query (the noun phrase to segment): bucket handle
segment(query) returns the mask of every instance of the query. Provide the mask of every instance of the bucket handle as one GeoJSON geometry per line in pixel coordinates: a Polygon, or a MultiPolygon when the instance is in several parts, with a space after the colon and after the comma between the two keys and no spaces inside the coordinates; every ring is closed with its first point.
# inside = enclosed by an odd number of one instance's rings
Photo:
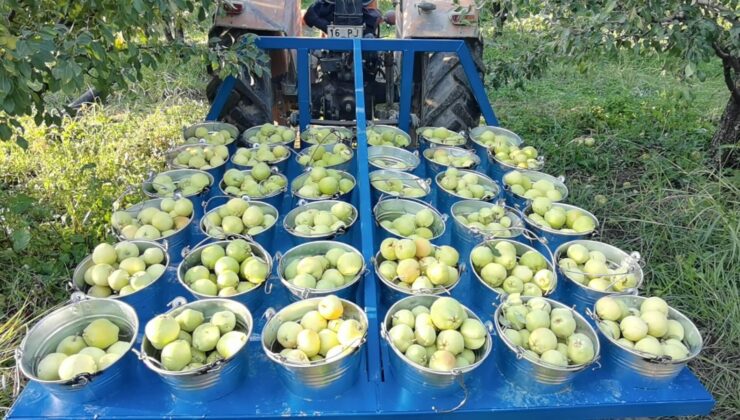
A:
{"type": "Polygon", "coordinates": [[[184,305],[188,303],[186,298],[182,296],[177,296],[179,297],[176,297],[166,304],[167,308],[174,309],[180,306],[184,305]]]}
{"type": "Polygon", "coordinates": [[[276,314],[278,312],[272,307],[268,307],[264,312],[261,317],[262,318],[269,322],[276,314]]]}
{"type": "Polygon", "coordinates": [[[469,393],[468,389],[465,384],[464,380],[464,376],[462,371],[458,369],[453,369],[452,373],[461,389],[462,389],[464,394],[462,399],[453,407],[449,409],[441,409],[433,405],[432,410],[436,413],[444,414],[447,413],[451,413],[456,411],[465,405],[469,397],[469,393]]]}
{"type": "Polygon", "coordinates": [[[123,200],[126,196],[130,195],[134,190],[133,186],[130,185],[126,187],[126,189],[113,201],[112,206],[114,211],[115,211],[119,210],[123,200]]]}
{"type": "Polygon", "coordinates": [[[227,195],[218,195],[210,198],[202,202],[201,205],[204,211],[208,213],[208,207],[212,200],[219,198],[224,198],[229,199],[234,198],[234,197],[227,195]]]}
{"type": "Polygon", "coordinates": [[[139,360],[144,361],[151,363],[160,369],[165,370],[166,370],[159,360],[144,353],[144,352],[132,347],[130,350],[136,355],[139,360]]]}
{"type": "Polygon", "coordinates": [[[181,257],[186,258],[191,252],[191,251],[198,248],[204,244],[213,239],[210,237],[206,237],[206,238],[200,241],[191,247],[191,245],[184,246],[181,252],[181,257]]]}

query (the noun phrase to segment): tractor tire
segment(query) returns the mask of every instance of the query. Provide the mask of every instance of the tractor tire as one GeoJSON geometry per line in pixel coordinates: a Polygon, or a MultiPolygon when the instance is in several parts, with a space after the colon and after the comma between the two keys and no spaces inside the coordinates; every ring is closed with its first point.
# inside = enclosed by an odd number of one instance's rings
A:
{"type": "MultiPolygon", "coordinates": [[[[252,76],[247,69],[242,69],[230,94],[218,118],[220,120],[234,125],[241,131],[261,124],[273,122],[272,106],[273,102],[273,91],[270,70],[263,71],[261,77],[252,76]]],[[[209,103],[213,102],[223,81],[209,69],[212,77],[206,88],[206,93],[209,103]]],[[[236,39],[241,33],[234,33],[232,39],[236,39]]],[[[230,44],[230,41],[222,41],[226,44],[230,44]]],[[[267,66],[269,70],[269,61],[267,66]]]]}
{"type": "MultiPolygon", "coordinates": [[[[430,53],[423,56],[421,65],[420,86],[417,90],[419,109],[421,126],[444,127],[454,131],[462,131],[479,125],[481,112],[462,65],[457,55],[453,53],[430,53]]],[[[479,72],[482,72],[483,66],[482,56],[483,48],[481,40],[469,40],[468,45],[479,72]]]]}

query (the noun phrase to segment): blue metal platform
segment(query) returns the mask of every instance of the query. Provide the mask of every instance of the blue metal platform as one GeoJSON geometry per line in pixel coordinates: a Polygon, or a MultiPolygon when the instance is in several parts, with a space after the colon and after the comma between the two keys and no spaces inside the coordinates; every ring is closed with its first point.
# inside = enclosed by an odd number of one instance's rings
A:
{"type": "MultiPolygon", "coordinates": [[[[379,335],[379,320],[383,319],[386,309],[379,306],[380,284],[371,268],[363,279],[356,300],[367,312],[369,320],[368,340],[363,349],[363,369],[353,386],[331,400],[308,400],[292,394],[283,387],[278,378],[273,364],[263,353],[259,336],[265,321],[262,315],[267,307],[278,309],[290,303],[287,290],[272,277],[273,293],[264,296],[263,305],[251,309],[256,324],[247,349],[250,358],[243,386],[219,400],[194,403],[175,399],[157,375],[140,363],[120,387],[120,393],[83,405],[74,405],[57,399],[36,383],[29,383],[9,412],[9,419],[40,418],[120,418],[124,419],[204,417],[215,418],[275,418],[288,416],[367,417],[388,416],[421,417],[456,406],[465,396],[462,389],[449,395],[435,396],[418,394],[404,388],[389,371],[389,348],[379,335]]],[[[586,418],[694,415],[708,414],[714,406],[713,398],[695,376],[686,368],[670,383],[660,389],[644,389],[610,377],[606,368],[583,371],[571,387],[557,394],[543,395],[522,388],[503,377],[492,354],[474,373],[466,377],[467,402],[461,409],[447,415],[462,418],[530,418],[534,416],[553,416],[557,418],[586,418]]],[[[307,54],[310,49],[329,49],[354,51],[358,130],[357,167],[358,185],[352,193],[352,202],[360,212],[359,222],[348,233],[354,246],[362,252],[369,267],[374,254],[373,237],[376,233],[372,212],[369,185],[361,52],[386,50],[403,51],[403,64],[413,63],[412,53],[424,51],[446,51],[459,53],[488,124],[498,125],[465,43],[461,41],[312,39],[263,37],[258,42],[265,49],[298,49],[298,63],[307,66],[307,54]]],[[[486,319],[490,319],[491,311],[474,307],[469,290],[471,278],[467,272],[452,295],[486,319]]],[[[160,282],[171,298],[183,292],[174,278],[176,266],[167,268],[168,282],[160,282]]],[[[233,82],[228,80],[222,86],[209,116],[218,115],[233,82]]],[[[276,234],[276,247],[283,253],[293,245],[281,227],[276,234]]],[[[408,128],[409,95],[401,104],[401,127],[408,128]]],[[[411,89],[407,66],[402,76],[402,99],[411,89]]],[[[301,128],[309,123],[308,101],[301,103],[301,128]]],[[[291,197],[286,196],[280,213],[283,217],[292,206],[291,197]]],[[[308,92],[307,78],[301,78],[305,84],[298,88],[302,96],[308,92]]],[[[440,242],[450,244],[450,226],[440,242]]]]}

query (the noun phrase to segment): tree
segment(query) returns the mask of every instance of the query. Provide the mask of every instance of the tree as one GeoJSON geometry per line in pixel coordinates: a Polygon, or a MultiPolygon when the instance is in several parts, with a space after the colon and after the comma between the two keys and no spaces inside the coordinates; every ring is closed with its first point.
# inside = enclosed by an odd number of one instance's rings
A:
{"type": "Polygon", "coordinates": [[[180,39],[168,41],[164,35],[173,22],[180,22],[184,13],[199,23],[207,22],[209,9],[217,3],[207,0],[1,0],[0,5],[0,139],[6,140],[12,137],[22,146],[26,146],[18,116],[32,115],[37,123],[59,123],[65,111],[49,103],[50,96],[59,93],[75,98],[90,86],[104,93],[141,81],[143,68],[156,68],[165,55],[173,56],[173,49],[183,60],[200,59],[204,66],[208,63],[223,75],[237,73],[237,68],[242,65],[259,70],[262,58],[249,37],[229,48],[216,47],[210,50],[206,44],[189,44],[180,39]]]}
{"type": "Polygon", "coordinates": [[[737,167],[740,163],[738,147],[740,147],[740,3],[736,0],[600,0],[549,1],[545,0],[501,0],[496,2],[494,23],[505,21],[501,17],[518,18],[536,16],[545,26],[549,41],[542,48],[580,60],[592,58],[595,51],[608,54],[624,50],[631,50],[639,54],[666,54],[679,58],[680,68],[676,69],[684,78],[704,80],[705,74],[698,68],[698,64],[719,58],[722,64],[725,83],[730,93],[729,99],[712,140],[712,147],[718,167],[732,166],[737,167]]]}

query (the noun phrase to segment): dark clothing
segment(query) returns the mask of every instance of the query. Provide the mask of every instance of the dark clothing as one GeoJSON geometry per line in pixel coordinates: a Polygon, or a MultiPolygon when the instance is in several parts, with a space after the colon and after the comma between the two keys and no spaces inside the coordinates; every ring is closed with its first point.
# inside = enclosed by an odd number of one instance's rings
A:
{"type": "MultiPolygon", "coordinates": [[[[306,11],[304,17],[304,21],[308,26],[317,28],[327,34],[328,29],[328,25],[332,24],[334,20],[335,5],[324,0],[316,0],[306,11]]],[[[363,6],[363,12],[364,34],[377,34],[378,27],[382,17],[380,13],[377,9],[370,9],[363,6]]]]}

